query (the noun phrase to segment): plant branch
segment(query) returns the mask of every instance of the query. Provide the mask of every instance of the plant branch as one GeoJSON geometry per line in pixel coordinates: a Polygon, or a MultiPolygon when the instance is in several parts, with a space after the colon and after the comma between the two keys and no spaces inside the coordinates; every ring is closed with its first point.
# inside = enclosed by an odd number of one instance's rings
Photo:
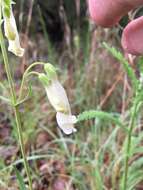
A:
{"type": "Polygon", "coordinates": [[[134,126],[134,124],[136,116],[137,107],[138,103],[136,102],[133,108],[132,115],[131,114],[131,119],[129,127],[129,132],[127,138],[126,152],[125,157],[125,168],[124,173],[125,171],[124,175],[123,180],[123,190],[126,190],[127,188],[128,171],[129,166],[128,164],[130,156],[131,142],[132,133],[134,126]]]}
{"type": "MultiPolygon", "coordinates": [[[[16,94],[15,92],[13,79],[12,77],[10,68],[8,59],[7,52],[5,46],[5,44],[1,27],[0,25],[0,44],[4,61],[5,69],[7,75],[8,81],[10,87],[10,91],[11,99],[12,104],[15,116],[16,123],[18,136],[19,138],[19,142],[23,159],[24,161],[24,165],[28,179],[29,185],[29,190],[32,190],[32,182],[30,174],[30,171],[27,159],[25,153],[24,144],[22,134],[22,129],[20,117],[20,113],[17,104],[16,106],[17,101],[16,94]]],[[[0,22],[1,20],[1,6],[0,8],[0,22]]]]}

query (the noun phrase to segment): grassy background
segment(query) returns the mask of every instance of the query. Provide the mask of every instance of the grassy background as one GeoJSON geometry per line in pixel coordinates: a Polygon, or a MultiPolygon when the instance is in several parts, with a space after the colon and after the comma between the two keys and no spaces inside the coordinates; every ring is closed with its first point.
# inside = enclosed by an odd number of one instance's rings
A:
{"type": "MultiPolygon", "coordinates": [[[[129,69],[124,69],[124,65],[120,63],[122,59],[115,59],[115,54],[111,55],[103,45],[103,41],[120,49],[120,36],[122,31],[121,27],[127,23],[129,17],[126,17],[122,20],[121,25],[111,29],[104,29],[96,25],[89,20],[86,4],[85,0],[73,1],[69,0],[61,1],[52,1],[48,0],[42,1],[19,0],[15,7],[15,13],[21,34],[22,44],[26,50],[24,57],[19,60],[9,53],[9,58],[15,81],[15,87],[18,93],[21,78],[24,71],[28,66],[35,61],[41,61],[50,62],[58,68],[58,73],[59,79],[65,88],[67,92],[73,113],[77,115],[87,110],[100,110],[115,114],[115,118],[119,116],[123,123],[128,126],[130,119],[130,112],[135,92],[132,83],[132,76],[127,75],[129,69]]],[[[33,188],[36,190],[105,190],[113,189],[117,190],[123,188],[120,186],[124,172],[124,163],[126,140],[127,133],[122,130],[117,122],[115,122],[105,115],[96,117],[88,113],[84,115],[84,121],[77,123],[76,125],[78,132],[70,136],[64,135],[57,127],[55,119],[55,112],[49,103],[44,90],[40,83],[35,77],[31,77],[32,93],[28,100],[21,105],[20,109],[22,117],[24,142],[31,169],[31,173],[33,181],[33,188]],[[89,120],[85,120],[89,117],[92,118],[89,120]]],[[[27,180],[23,167],[19,148],[14,117],[11,109],[4,101],[0,101],[0,190],[19,189],[20,175],[26,184],[27,180]],[[14,165],[18,169],[19,173],[14,169],[14,165]]],[[[142,183],[143,175],[142,169],[143,165],[142,148],[142,109],[137,115],[135,124],[129,163],[128,189],[143,189],[142,183]]],[[[3,66],[2,55],[0,58],[0,80],[1,78],[0,89],[1,95],[8,97],[9,90],[3,66]]],[[[139,78],[139,73],[138,58],[131,57],[127,57],[130,65],[137,78],[139,78]]],[[[35,71],[42,71],[42,67],[36,67],[35,71]]],[[[27,91],[27,85],[25,85],[25,94],[27,91]]],[[[140,14],[141,10],[136,12],[140,14]]]]}

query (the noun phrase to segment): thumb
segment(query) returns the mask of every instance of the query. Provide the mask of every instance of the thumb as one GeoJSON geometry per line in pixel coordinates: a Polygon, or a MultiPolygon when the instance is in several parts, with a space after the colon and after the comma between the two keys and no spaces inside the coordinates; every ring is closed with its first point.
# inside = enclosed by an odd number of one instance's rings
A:
{"type": "Polygon", "coordinates": [[[121,18],[123,16],[129,11],[141,5],[143,5],[143,0],[88,0],[89,9],[90,17],[98,24],[104,27],[110,27],[116,24],[121,18]]]}
{"type": "Polygon", "coordinates": [[[123,48],[127,53],[130,53],[134,55],[143,55],[143,16],[140,17],[130,22],[125,28],[122,35],[122,40],[121,40],[123,48]]]}

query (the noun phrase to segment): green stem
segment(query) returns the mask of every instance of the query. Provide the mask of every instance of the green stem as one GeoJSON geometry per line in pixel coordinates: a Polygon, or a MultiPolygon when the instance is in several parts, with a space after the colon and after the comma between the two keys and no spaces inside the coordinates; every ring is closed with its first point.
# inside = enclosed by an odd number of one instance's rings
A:
{"type": "MultiPolygon", "coordinates": [[[[20,113],[17,104],[16,106],[17,100],[16,95],[14,87],[14,83],[12,77],[9,64],[8,58],[5,46],[5,44],[3,36],[1,26],[0,29],[0,44],[1,48],[4,61],[5,69],[7,76],[10,88],[11,101],[12,101],[13,108],[15,115],[17,129],[19,140],[22,156],[24,161],[24,165],[28,179],[29,185],[29,190],[32,190],[32,182],[30,174],[30,171],[28,163],[25,152],[23,139],[22,134],[22,129],[20,117],[20,113]]],[[[1,9],[0,11],[0,19],[1,17],[1,9]]]]}
{"type": "Polygon", "coordinates": [[[128,171],[129,166],[128,164],[130,156],[131,142],[132,133],[134,126],[135,119],[136,117],[137,103],[134,105],[134,108],[132,114],[130,123],[129,127],[129,131],[127,139],[126,153],[125,158],[125,168],[124,173],[125,171],[124,175],[123,182],[123,190],[126,190],[127,188],[128,171]]]}
{"type": "Polygon", "coordinates": [[[18,100],[20,101],[22,97],[23,89],[26,77],[32,74],[34,74],[38,75],[38,73],[33,71],[30,72],[30,71],[34,66],[39,65],[44,65],[44,63],[42,62],[35,62],[29,66],[25,71],[23,75],[22,82],[21,83],[19,96],[18,100]]]}

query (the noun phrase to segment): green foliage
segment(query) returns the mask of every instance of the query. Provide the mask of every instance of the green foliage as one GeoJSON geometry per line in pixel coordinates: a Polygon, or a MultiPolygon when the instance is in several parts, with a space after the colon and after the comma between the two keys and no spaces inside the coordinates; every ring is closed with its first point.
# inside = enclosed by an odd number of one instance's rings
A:
{"type": "Polygon", "coordinates": [[[140,140],[143,138],[138,138],[141,136],[135,137],[132,136],[134,127],[137,122],[138,116],[140,113],[140,107],[142,107],[143,92],[142,73],[142,60],[141,58],[139,62],[140,74],[140,78],[139,80],[137,79],[133,69],[131,67],[128,62],[121,53],[114,48],[115,47],[110,47],[105,43],[103,43],[104,47],[118,60],[121,62],[126,72],[132,83],[132,86],[134,91],[134,95],[132,104],[130,108],[130,117],[129,128],[129,132],[126,139],[124,144],[123,145],[123,154],[122,152],[124,159],[124,168],[121,183],[121,187],[119,188],[124,190],[129,189],[133,189],[143,178],[141,177],[142,173],[142,171],[138,170],[141,168],[142,164],[142,158],[140,161],[140,159],[136,161],[129,167],[129,159],[133,156],[136,151],[138,144],[140,144],[140,140]]]}
{"type": "Polygon", "coordinates": [[[143,57],[140,57],[138,63],[139,70],[142,75],[143,73],[143,57]]]}
{"type": "Polygon", "coordinates": [[[19,186],[20,190],[26,190],[26,188],[23,178],[20,173],[16,168],[17,167],[14,168],[16,175],[17,179],[19,183],[19,186]]]}
{"type": "Polygon", "coordinates": [[[119,52],[116,48],[112,47],[111,47],[107,44],[104,42],[103,45],[118,61],[122,64],[127,74],[130,79],[135,90],[138,88],[138,81],[135,75],[134,71],[131,67],[128,62],[121,53],[122,52],[119,52]]]}
{"type": "Polygon", "coordinates": [[[130,165],[129,170],[129,176],[127,184],[127,188],[131,190],[132,189],[134,189],[137,184],[143,180],[143,170],[142,172],[143,168],[143,159],[141,156],[141,158],[134,160],[132,164],[130,165]]]}
{"type": "Polygon", "coordinates": [[[102,119],[115,124],[123,129],[127,132],[128,131],[125,126],[124,126],[119,118],[119,116],[115,113],[110,113],[102,111],[89,110],[91,111],[86,111],[78,115],[78,122],[91,119],[97,118],[102,119]]]}
{"type": "MultiPolygon", "coordinates": [[[[65,2],[65,6],[69,13],[67,19],[70,23],[69,25],[74,25],[74,31],[71,36],[74,40],[74,47],[68,56],[66,53],[67,49],[63,53],[60,49],[60,55],[57,61],[55,60],[57,53],[50,41],[44,21],[41,12],[44,11],[39,9],[39,15],[45,39],[48,45],[48,61],[57,64],[62,70],[61,80],[67,89],[69,98],[71,98],[72,110],[79,114],[77,120],[78,132],[68,137],[64,135],[56,129],[55,114],[48,104],[45,97],[37,83],[37,79],[34,83],[35,78],[30,79],[34,85],[33,90],[34,95],[30,100],[30,89],[28,94],[25,99],[20,98],[16,105],[20,108],[21,114],[24,144],[31,155],[26,159],[30,160],[34,177],[38,182],[45,177],[41,170],[39,173],[38,160],[42,169],[42,163],[47,164],[57,161],[58,165],[62,164],[62,174],[54,168],[51,163],[50,170],[54,172],[54,176],[49,171],[48,178],[56,180],[55,176],[61,177],[68,174],[68,178],[73,186],[79,190],[100,190],[118,188],[125,170],[123,161],[126,156],[127,136],[129,133],[129,128],[126,126],[131,123],[135,105],[137,105],[137,107],[133,124],[134,129],[131,138],[131,146],[128,155],[130,156],[129,165],[129,173],[127,183],[127,190],[136,189],[136,185],[143,180],[143,159],[136,156],[141,155],[143,151],[142,144],[142,140],[143,136],[142,132],[137,133],[135,132],[142,122],[142,105],[143,95],[141,75],[138,81],[134,71],[122,54],[116,48],[110,47],[104,43],[104,45],[113,56],[121,63],[133,86],[130,86],[134,93],[134,97],[130,100],[127,93],[125,98],[130,102],[122,113],[120,108],[122,96],[124,96],[121,91],[120,98],[114,95],[115,89],[109,98],[111,100],[106,102],[109,106],[105,104],[104,111],[98,110],[94,110],[100,103],[104,95],[103,93],[109,82],[109,86],[113,84],[110,80],[111,74],[109,74],[108,81],[104,78],[108,64],[102,63],[101,56],[98,51],[92,51],[92,41],[90,23],[86,18],[82,27],[81,24],[75,29],[77,22],[75,11],[73,16],[69,11],[73,12],[70,4],[75,8],[75,4],[70,1],[65,2]],[[45,144],[38,147],[39,142],[37,136],[40,130],[44,133],[43,138],[39,139],[45,144]],[[113,167],[117,165],[118,167],[117,171],[113,171],[113,167]],[[113,185],[111,185],[111,176],[113,176],[113,185]],[[114,106],[116,112],[112,111],[112,105],[114,106]],[[123,133],[120,129],[124,130],[128,133],[123,133]],[[120,104],[116,105],[117,98],[120,104]],[[89,111],[84,111],[82,110],[94,109],[89,111]],[[92,56],[92,62],[89,61],[92,56]]],[[[8,167],[0,163],[0,167],[3,178],[0,179],[0,186],[2,181],[7,185],[7,181],[12,179],[11,175],[16,174],[20,190],[25,190],[24,178],[17,169],[12,173],[13,166],[18,166],[23,164],[23,159],[18,160],[17,155],[15,155],[8,167]],[[5,174],[7,172],[7,178],[5,174]]],[[[10,121],[10,126],[13,126],[11,137],[15,144],[15,140],[12,135],[18,139],[16,131],[16,124],[14,120],[13,113],[9,108],[11,115],[7,117],[10,121]]],[[[9,104],[8,96],[0,96],[1,100],[9,104]]],[[[140,75],[143,73],[142,58],[139,62],[140,75]]],[[[48,4],[54,4],[54,1],[42,1],[48,8],[48,4]]],[[[122,82],[116,87],[119,92],[123,89],[122,82]]],[[[30,70],[32,72],[27,72],[27,76],[33,76],[34,72],[30,70]]],[[[98,37],[102,36],[101,32],[96,29],[98,37]]],[[[27,80],[24,87],[27,91],[27,80]]],[[[100,44],[97,44],[97,49],[100,48],[100,44]]],[[[44,83],[48,80],[43,77],[44,83]]],[[[85,0],[79,2],[85,4],[85,0]]],[[[17,79],[17,87],[20,82],[17,79]]],[[[108,73],[112,72],[112,69],[108,73]]],[[[48,184],[50,186],[52,182],[48,184]]],[[[18,94],[18,89],[16,95],[18,94]]]]}
{"type": "Polygon", "coordinates": [[[97,190],[103,190],[104,185],[103,182],[102,175],[101,177],[100,170],[98,164],[97,165],[94,171],[95,179],[96,185],[95,183],[97,190]]]}

